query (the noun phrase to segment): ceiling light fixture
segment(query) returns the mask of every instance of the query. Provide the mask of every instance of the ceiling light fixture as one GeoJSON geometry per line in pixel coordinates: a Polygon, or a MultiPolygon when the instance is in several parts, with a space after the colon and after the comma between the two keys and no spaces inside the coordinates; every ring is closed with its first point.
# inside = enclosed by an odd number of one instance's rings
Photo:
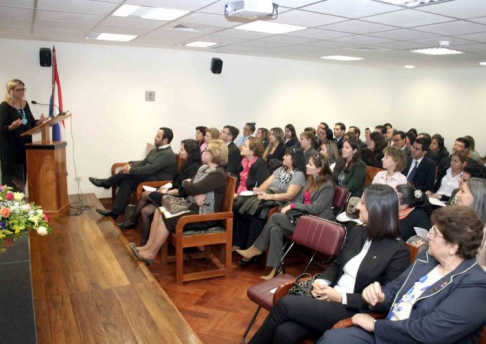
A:
{"type": "Polygon", "coordinates": [[[465,53],[457,50],[449,49],[449,41],[440,41],[439,43],[439,47],[432,48],[414,49],[408,50],[411,52],[429,55],[450,55],[461,54],[465,53]]]}
{"type": "Polygon", "coordinates": [[[123,5],[111,15],[121,17],[135,17],[145,19],[171,21],[181,17],[191,12],[188,11],[178,10],[173,9],[157,8],[129,5],[123,5]]]}
{"type": "Polygon", "coordinates": [[[348,56],[338,55],[333,55],[331,56],[322,56],[321,59],[335,60],[342,61],[355,61],[362,60],[365,58],[357,57],[348,56]]]}
{"type": "Polygon", "coordinates": [[[479,64],[482,66],[486,66],[486,62],[480,62],[479,64]]]}
{"type": "Polygon", "coordinates": [[[218,45],[218,43],[214,42],[196,41],[194,42],[192,42],[185,44],[185,46],[190,47],[205,48],[212,47],[218,45]]]}
{"type": "Polygon", "coordinates": [[[261,21],[255,21],[235,27],[234,29],[265,33],[274,34],[283,34],[302,30],[307,29],[307,27],[292,25],[273,22],[261,21]]]}
{"type": "Polygon", "coordinates": [[[85,38],[88,39],[92,39],[108,41],[112,41],[129,42],[139,36],[135,35],[116,34],[108,33],[98,33],[100,34],[93,33],[95,34],[90,34],[85,38]]]}
{"type": "Polygon", "coordinates": [[[454,1],[452,0],[373,0],[375,1],[390,4],[404,7],[408,8],[420,6],[436,4],[450,1],[454,1]]]}
{"type": "Polygon", "coordinates": [[[404,68],[409,69],[413,69],[416,67],[412,65],[405,65],[404,68]]]}

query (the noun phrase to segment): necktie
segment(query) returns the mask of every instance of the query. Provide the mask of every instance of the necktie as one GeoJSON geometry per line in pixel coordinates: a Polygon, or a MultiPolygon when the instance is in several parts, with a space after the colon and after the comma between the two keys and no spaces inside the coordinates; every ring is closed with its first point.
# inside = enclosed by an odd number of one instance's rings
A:
{"type": "Polygon", "coordinates": [[[414,160],[415,164],[411,172],[407,178],[408,183],[409,182],[412,182],[414,178],[417,168],[418,164],[418,161],[414,160]]]}

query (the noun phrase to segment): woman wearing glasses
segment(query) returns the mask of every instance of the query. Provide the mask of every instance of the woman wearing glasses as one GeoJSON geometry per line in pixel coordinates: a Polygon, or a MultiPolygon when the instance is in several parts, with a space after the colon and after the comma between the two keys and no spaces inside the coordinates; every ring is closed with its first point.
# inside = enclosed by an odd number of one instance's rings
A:
{"type": "Polygon", "coordinates": [[[267,264],[272,270],[268,276],[262,276],[262,278],[267,280],[272,278],[283,254],[283,242],[284,236],[292,234],[295,228],[296,223],[292,223],[286,213],[291,209],[297,209],[329,220],[333,220],[332,204],[332,200],[334,196],[334,190],[331,179],[331,173],[327,159],[318,154],[310,157],[309,163],[306,165],[307,183],[304,193],[295,201],[282,208],[281,212],[276,214],[272,215],[255,242],[248,250],[237,250],[237,252],[245,258],[250,259],[263,253],[269,245],[270,249],[267,264]]]}
{"type": "Polygon", "coordinates": [[[2,173],[2,184],[8,184],[16,189],[23,190],[26,179],[26,159],[25,144],[33,141],[31,136],[22,137],[20,135],[46,120],[42,114],[39,121],[35,121],[28,104],[24,99],[26,89],[24,84],[21,80],[13,79],[7,83],[6,88],[5,99],[0,105],[0,126],[1,130],[0,141],[1,165],[2,173]]]}
{"type": "Polygon", "coordinates": [[[420,254],[415,263],[396,279],[388,284],[374,282],[363,290],[363,299],[374,312],[387,314],[386,318],[376,320],[368,314],[358,314],[352,317],[354,327],[327,331],[317,344],[343,343],[478,343],[481,331],[486,321],[486,309],[483,304],[486,297],[486,280],[485,273],[476,261],[476,254],[483,238],[483,223],[473,209],[462,206],[448,206],[435,211],[432,215],[433,226],[429,233],[429,249],[420,254]]]}

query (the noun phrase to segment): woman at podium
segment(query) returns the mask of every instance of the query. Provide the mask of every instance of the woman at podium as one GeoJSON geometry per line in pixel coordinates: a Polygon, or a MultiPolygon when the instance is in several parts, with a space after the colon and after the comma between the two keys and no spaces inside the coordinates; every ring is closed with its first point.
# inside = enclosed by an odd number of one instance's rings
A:
{"type": "Polygon", "coordinates": [[[17,190],[24,190],[26,178],[26,157],[25,144],[33,142],[31,136],[21,137],[21,134],[31,129],[45,120],[45,118],[42,114],[40,120],[36,121],[32,114],[28,104],[24,99],[26,89],[24,83],[18,79],[13,79],[7,83],[6,88],[5,99],[0,105],[0,127],[1,131],[0,140],[1,169],[2,175],[2,185],[6,184],[13,187],[17,190]]]}

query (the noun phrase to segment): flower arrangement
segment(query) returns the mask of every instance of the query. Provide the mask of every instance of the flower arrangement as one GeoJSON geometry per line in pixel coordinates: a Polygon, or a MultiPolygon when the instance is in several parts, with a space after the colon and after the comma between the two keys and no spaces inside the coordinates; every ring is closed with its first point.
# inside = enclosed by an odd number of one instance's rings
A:
{"type": "Polygon", "coordinates": [[[32,203],[26,203],[24,199],[25,195],[20,192],[13,192],[11,187],[0,185],[0,240],[4,240],[12,236],[18,236],[30,228],[34,230],[40,235],[46,235],[52,232],[52,228],[49,227],[48,223],[49,217],[43,211],[41,207],[32,203]]]}

